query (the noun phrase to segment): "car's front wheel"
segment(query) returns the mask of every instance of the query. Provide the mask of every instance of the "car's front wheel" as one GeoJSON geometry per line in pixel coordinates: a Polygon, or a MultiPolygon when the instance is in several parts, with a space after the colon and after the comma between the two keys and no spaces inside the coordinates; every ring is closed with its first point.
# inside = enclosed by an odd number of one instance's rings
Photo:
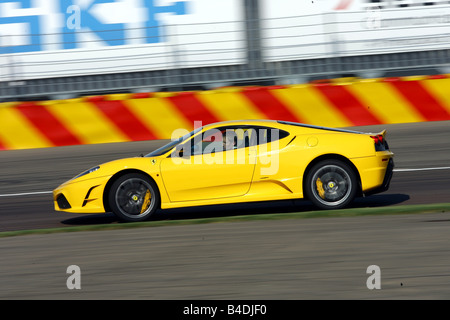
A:
{"type": "Polygon", "coordinates": [[[143,174],[137,173],[131,173],[122,176],[119,178],[112,184],[108,197],[109,204],[112,211],[118,218],[124,221],[133,222],[144,221],[149,219],[159,207],[160,203],[160,197],[156,184],[143,174]]]}
{"type": "Polygon", "coordinates": [[[304,191],[308,199],[313,202],[314,205],[322,209],[337,209],[345,207],[355,198],[358,184],[356,175],[354,171],[349,165],[342,161],[336,160],[324,160],[313,166],[306,176],[305,189],[304,191]]]}

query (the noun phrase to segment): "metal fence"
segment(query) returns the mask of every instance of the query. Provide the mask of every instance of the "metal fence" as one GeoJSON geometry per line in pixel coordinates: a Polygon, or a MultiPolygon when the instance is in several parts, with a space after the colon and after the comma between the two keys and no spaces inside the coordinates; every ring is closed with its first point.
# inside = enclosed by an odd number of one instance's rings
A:
{"type": "MultiPolygon", "coordinates": [[[[257,0],[244,0],[244,20],[171,26],[166,26],[162,35],[166,40],[157,46],[136,45],[102,48],[97,40],[86,37],[83,45],[87,48],[74,50],[29,52],[18,55],[8,43],[18,39],[0,39],[3,46],[0,50],[0,101],[48,99],[121,92],[195,90],[234,85],[264,85],[301,83],[319,79],[350,76],[369,77],[436,74],[447,73],[450,62],[450,13],[443,12],[441,7],[431,8],[427,17],[435,20],[417,20],[416,26],[406,32],[401,18],[376,20],[378,11],[363,11],[347,15],[328,13],[305,16],[296,16],[280,19],[265,19],[261,17],[257,0]]],[[[111,41],[124,41],[113,38],[118,34],[130,33],[137,43],[152,34],[142,28],[104,31],[103,37],[111,41]]],[[[47,39],[40,45],[49,47],[68,44],[54,39],[65,38],[58,34],[30,35],[47,39]]]]}

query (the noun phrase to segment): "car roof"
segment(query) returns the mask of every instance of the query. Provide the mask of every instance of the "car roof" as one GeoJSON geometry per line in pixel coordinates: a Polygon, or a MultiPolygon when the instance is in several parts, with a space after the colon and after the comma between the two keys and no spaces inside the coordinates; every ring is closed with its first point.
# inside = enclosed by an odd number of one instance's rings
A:
{"type": "Polygon", "coordinates": [[[253,119],[249,120],[233,120],[214,123],[209,124],[204,126],[206,128],[214,128],[223,126],[242,125],[249,125],[270,126],[274,127],[281,128],[288,126],[308,128],[311,129],[331,131],[338,132],[350,133],[361,134],[361,132],[352,130],[338,128],[334,128],[309,124],[294,122],[278,120],[262,119],[253,119]]]}
{"type": "Polygon", "coordinates": [[[218,122],[205,125],[204,127],[216,127],[220,126],[237,125],[265,125],[274,124],[278,122],[276,120],[260,119],[262,120],[256,119],[251,119],[249,120],[233,120],[218,122]]]}

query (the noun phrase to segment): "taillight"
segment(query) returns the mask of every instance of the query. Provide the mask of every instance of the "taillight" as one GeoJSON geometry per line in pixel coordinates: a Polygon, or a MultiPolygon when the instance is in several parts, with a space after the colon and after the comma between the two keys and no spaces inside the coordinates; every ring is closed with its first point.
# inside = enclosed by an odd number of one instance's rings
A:
{"type": "Polygon", "coordinates": [[[372,140],[373,138],[376,144],[381,143],[383,143],[383,136],[381,135],[377,135],[375,136],[371,136],[372,140]]]}
{"type": "Polygon", "coordinates": [[[384,138],[383,135],[379,134],[380,135],[375,135],[369,136],[374,140],[375,146],[375,150],[378,151],[382,151],[389,150],[389,148],[387,142],[384,138]]]}

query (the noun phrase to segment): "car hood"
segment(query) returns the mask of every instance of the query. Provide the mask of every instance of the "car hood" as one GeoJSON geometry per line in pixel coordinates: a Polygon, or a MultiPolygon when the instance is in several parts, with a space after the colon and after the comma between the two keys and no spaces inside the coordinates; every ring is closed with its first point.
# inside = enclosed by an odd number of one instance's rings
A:
{"type": "Polygon", "coordinates": [[[157,165],[160,161],[160,157],[132,157],[128,158],[124,158],[111,161],[100,164],[82,172],[64,183],[64,184],[71,183],[80,182],[85,180],[98,178],[103,177],[109,177],[115,174],[120,171],[130,169],[134,169],[144,171],[146,172],[157,171],[159,170],[157,165]]]}

